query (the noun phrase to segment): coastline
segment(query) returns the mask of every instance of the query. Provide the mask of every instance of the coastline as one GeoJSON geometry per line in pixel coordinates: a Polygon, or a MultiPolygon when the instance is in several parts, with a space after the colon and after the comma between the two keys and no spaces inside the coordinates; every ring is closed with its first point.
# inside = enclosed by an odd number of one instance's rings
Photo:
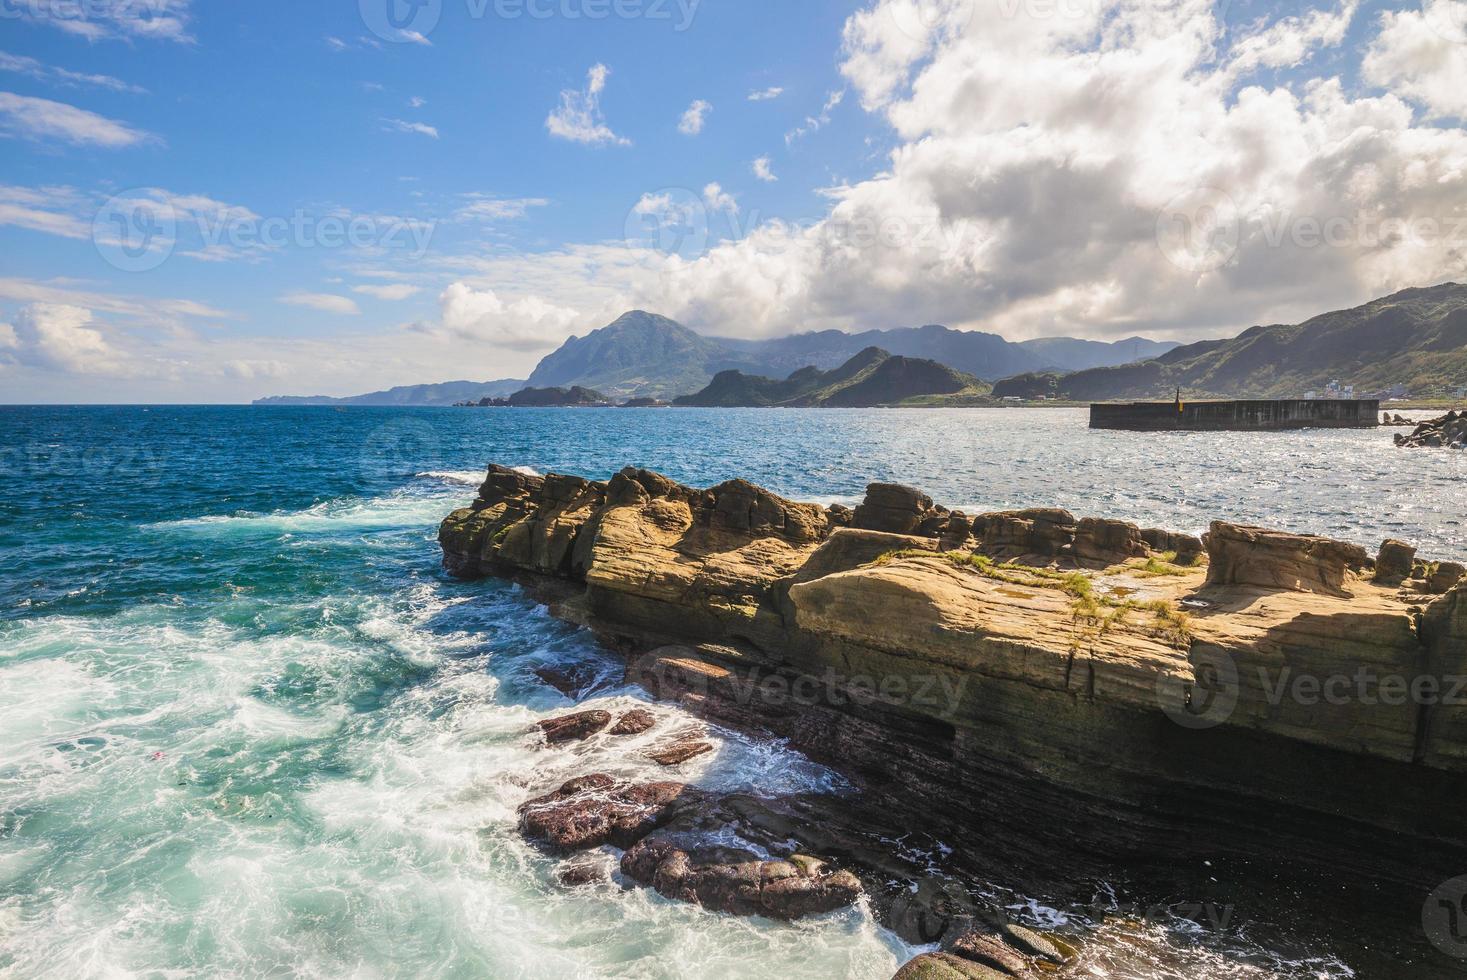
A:
{"type": "Polygon", "coordinates": [[[1454,710],[1430,705],[1272,703],[1252,675],[1282,668],[1328,677],[1360,669],[1445,674],[1467,635],[1463,586],[1432,593],[1434,569],[1409,562],[1400,581],[1356,545],[1215,523],[1207,541],[1049,510],[974,516],[949,512],[909,488],[876,484],[857,510],[791,503],[741,481],[695,491],[646,471],[625,470],[607,484],[493,468],[473,508],[450,515],[440,533],[448,569],[458,577],[503,576],[531,585],[559,617],[587,626],[627,659],[629,679],[719,725],[781,738],[854,779],[865,806],[908,817],[965,852],[1002,840],[1016,848],[1070,854],[1077,837],[1095,857],[1137,868],[1181,861],[1244,862],[1288,852],[1289,873],[1367,875],[1392,895],[1426,895],[1444,867],[1467,860],[1467,841],[1450,816],[1467,796],[1454,710]],[[1231,702],[1221,716],[1202,706],[1202,693],[1231,702]]]}

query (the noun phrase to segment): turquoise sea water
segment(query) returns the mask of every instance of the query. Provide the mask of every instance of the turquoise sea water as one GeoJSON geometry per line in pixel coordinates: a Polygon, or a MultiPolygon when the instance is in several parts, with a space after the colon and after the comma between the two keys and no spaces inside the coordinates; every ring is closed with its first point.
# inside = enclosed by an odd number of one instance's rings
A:
{"type": "MultiPolygon", "coordinates": [[[[179,408],[0,409],[0,976],[843,977],[885,979],[915,951],[879,927],[865,907],[793,926],[716,916],[611,884],[572,893],[555,883],[556,863],[527,847],[514,832],[514,807],[552,783],[595,769],[650,777],[634,752],[534,749],[526,727],[571,703],[536,679],[534,668],[573,660],[619,670],[587,635],[553,620],[511,585],[452,582],[440,572],[436,523],[472,498],[487,461],[601,477],[635,463],[702,486],[740,475],[798,499],[854,501],[870,479],[907,481],[968,510],[1051,504],[1195,532],[1216,516],[1334,534],[1372,546],[1387,535],[1415,541],[1432,557],[1467,556],[1467,455],[1394,450],[1385,431],[1250,436],[1089,433],[1077,411],[571,411],[179,408]]],[[[1081,977],[1351,977],[1348,953],[1320,942],[1279,942],[1269,933],[1192,936],[1184,924],[1161,923],[1094,946],[1081,977]]],[[[719,732],[719,751],[688,767],[694,782],[773,793],[837,788],[839,777],[782,748],[719,732]]],[[[1035,896],[1014,897],[1036,923],[1066,915],[1035,896]]],[[[596,700],[628,705],[643,695],[613,685],[596,700]]]]}

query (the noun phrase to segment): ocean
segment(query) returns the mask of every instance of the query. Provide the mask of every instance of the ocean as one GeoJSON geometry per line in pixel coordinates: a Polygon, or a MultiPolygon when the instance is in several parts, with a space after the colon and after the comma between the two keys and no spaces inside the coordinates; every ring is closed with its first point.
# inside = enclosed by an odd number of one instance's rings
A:
{"type": "MultiPolygon", "coordinates": [[[[535,677],[535,669],[569,662],[597,665],[605,681],[596,705],[632,705],[647,696],[621,684],[618,661],[505,582],[456,583],[441,572],[437,522],[472,499],[487,462],[606,478],[625,465],[644,466],[697,486],[742,476],[793,499],[855,503],[870,480],[905,482],[968,512],[1044,505],[1197,533],[1217,518],[1323,533],[1375,547],[1386,536],[1409,540],[1434,559],[1467,557],[1467,453],[1396,450],[1387,431],[1326,430],[1273,434],[1089,432],[1077,410],[542,410],[102,407],[0,409],[0,977],[844,977],[883,980],[919,951],[880,926],[867,906],[795,924],[714,915],[613,883],[572,891],[557,883],[556,865],[515,833],[515,806],[559,781],[594,769],[648,778],[650,763],[587,746],[538,751],[526,729],[572,703],[535,677]]],[[[1097,930],[1074,977],[1369,977],[1344,930],[1255,917],[1232,928],[1203,928],[1185,915],[1128,916],[1109,882],[1082,909],[990,882],[987,888],[1033,925],[1091,924],[1097,930]]],[[[687,765],[684,775],[701,786],[766,793],[838,791],[841,778],[780,745],[716,731],[719,751],[687,765]]]]}

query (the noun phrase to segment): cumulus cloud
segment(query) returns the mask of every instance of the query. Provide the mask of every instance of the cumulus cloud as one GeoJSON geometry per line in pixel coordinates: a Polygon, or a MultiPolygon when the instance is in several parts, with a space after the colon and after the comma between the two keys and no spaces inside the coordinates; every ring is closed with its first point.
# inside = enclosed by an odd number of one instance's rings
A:
{"type": "Polygon", "coordinates": [[[297,291],[280,296],[279,302],[311,309],[322,312],[343,315],[360,315],[360,310],[356,303],[348,297],[332,294],[297,291]]]}
{"type": "Polygon", "coordinates": [[[1461,277],[1467,251],[1467,131],[1423,122],[1407,97],[1444,114],[1467,87],[1452,84],[1454,66],[1426,72],[1435,62],[1386,57],[1425,13],[1384,16],[1369,73],[1382,84],[1402,84],[1401,93],[1360,91],[1312,67],[1316,53],[1338,43],[1355,12],[1351,3],[1258,26],[1231,45],[1208,0],[1182,0],[1164,5],[1118,0],[1063,6],[1066,16],[1038,16],[1003,0],[881,0],[847,22],[842,71],[863,106],[888,122],[899,141],[880,174],[830,191],[831,211],[814,224],[770,223],[694,258],[672,256],[639,302],[712,333],[763,335],[820,327],[857,328],[930,321],[997,330],[1017,338],[1061,334],[1116,336],[1144,331],[1184,339],[1232,334],[1255,323],[1290,321],[1408,287],[1461,277]],[[1262,84],[1253,70],[1291,65],[1289,79],[1262,84]]]}
{"type": "Polygon", "coordinates": [[[783,94],[784,88],[775,86],[749,92],[748,101],[758,102],[759,101],[769,101],[777,98],[783,94]]]}
{"type": "Polygon", "coordinates": [[[97,326],[90,309],[62,304],[38,303],[23,308],[8,336],[6,346],[14,353],[10,355],[19,363],[48,370],[86,375],[121,376],[130,371],[128,360],[111,346],[97,326]]]}
{"type": "Polygon", "coordinates": [[[546,127],[551,135],[574,142],[594,145],[602,143],[623,146],[631,145],[631,141],[615,134],[606,124],[599,103],[611,70],[599,62],[588,71],[585,90],[562,90],[560,105],[546,118],[546,127]]]}
{"type": "Polygon", "coordinates": [[[752,170],[754,174],[759,180],[767,182],[774,182],[778,180],[777,176],[772,172],[771,161],[768,156],[763,156],[752,162],[752,170]]]}
{"type": "Polygon", "coordinates": [[[63,103],[0,91],[0,135],[41,141],[54,140],[81,146],[96,146],[106,148],[123,148],[155,140],[151,135],[121,122],[63,103]]]}
{"type": "Polygon", "coordinates": [[[1372,83],[1387,88],[1423,106],[1431,118],[1467,118],[1467,5],[1457,0],[1428,0],[1420,11],[1387,11],[1382,14],[1382,29],[1368,51],[1363,64],[1363,74],[1372,83]]]}
{"type": "Polygon", "coordinates": [[[727,212],[733,214],[738,214],[738,205],[736,199],[730,194],[724,191],[720,184],[715,181],[706,185],[703,192],[703,200],[710,212],[727,212]]]}
{"type": "Polygon", "coordinates": [[[505,302],[493,289],[477,290],[461,282],[450,285],[440,296],[440,328],[453,338],[483,343],[490,347],[520,352],[546,352],[558,346],[571,336],[579,315],[576,310],[559,306],[532,295],[505,302]]]}
{"type": "Polygon", "coordinates": [[[694,101],[684,113],[681,118],[678,128],[683,135],[694,136],[700,134],[704,127],[707,115],[712,109],[711,104],[704,100],[699,99],[694,101]]]}

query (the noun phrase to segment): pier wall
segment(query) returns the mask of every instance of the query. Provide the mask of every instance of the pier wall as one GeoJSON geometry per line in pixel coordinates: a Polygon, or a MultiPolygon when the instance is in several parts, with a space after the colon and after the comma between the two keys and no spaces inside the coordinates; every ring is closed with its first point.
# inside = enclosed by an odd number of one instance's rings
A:
{"type": "Polygon", "coordinates": [[[1181,412],[1173,402],[1091,405],[1090,428],[1144,431],[1180,430],[1213,431],[1240,430],[1280,430],[1323,427],[1363,428],[1379,426],[1379,400],[1296,399],[1292,400],[1245,400],[1184,402],[1181,412]]]}

